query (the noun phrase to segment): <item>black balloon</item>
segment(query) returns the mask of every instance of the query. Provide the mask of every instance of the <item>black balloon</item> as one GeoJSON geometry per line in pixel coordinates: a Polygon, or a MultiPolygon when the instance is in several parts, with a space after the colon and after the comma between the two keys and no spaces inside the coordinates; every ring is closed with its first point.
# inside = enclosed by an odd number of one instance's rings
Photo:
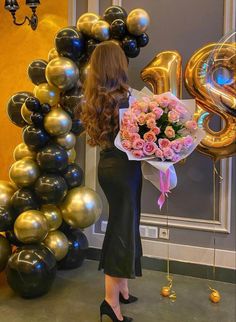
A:
{"type": "Polygon", "coordinates": [[[78,229],[71,229],[64,232],[67,237],[69,242],[69,247],[67,255],[60,261],[58,263],[58,268],[61,269],[72,269],[80,267],[86,257],[88,248],[88,241],[84,233],[78,229]]]}
{"type": "Polygon", "coordinates": [[[96,47],[100,42],[94,39],[88,39],[86,43],[86,51],[89,57],[90,56],[91,56],[96,47]]]}
{"type": "Polygon", "coordinates": [[[0,206],[0,232],[5,232],[5,231],[13,229],[13,227],[16,216],[12,208],[13,207],[6,207],[0,206]]]}
{"type": "Polygon", "coordinates": [[[55,144],[49,144],[39,151],[37,155],[37,161],[39,165],[44,171],[49,172],[56,172],[64,170],[67,167],[68,163],[68,155],[65,149],[55,144]]]}
{"type": "Polygon", "coordinates": [[[65,111],[73,118],[76,116],[74,115],[78,116],[80,114],[82,107],[81,108],[83,97],[82,88],[76,87],[72,89],[61,94],[60,103],[60,104],[65,111]]]}
{"type": "Polygon", "coordinates": [[[85,129],[84,128],[82,121],[78,119],[74,119],[72,122],[72,127],[71,132],[78,136],[79,135],[83,133],[85,129]]]}
{"type": "Polygon", "coordinates": [[[77,62],[75,62],[78,68],[79,68],[85,64],[87,64],[90,58],[90,57],[87,53],[86,51],[78,60],[75,61],[77,62]]]}
{"type": "Polygon", "coordinates": [[[22,117],[21,112],[21,108],[24,103],[28,97],[32,96],[33,94],[29,92],[19,92],[13,95],[12,95],[7,104],[7,112],[10,119],[14,124],[20,127],[23,127],[28,124],[25,121],[22,117]]]}
{"type": "Polygon", "coordinates": [[[149,40],[149,36],[145,33],[141,34],[141,35],[136,37],[137,45],[139,47],[144,47],[148,44],[149,40]]]}
{"type": "Polygon", "coordinates": [[[63,219],[61,226],[57,229],[59,230],[66,234],[68,232],[72,229],[70,225],[68,225],[63,219]]]}
{"type": "Polygon", "coordinates": [[[128,57],[133,58],[137,56],[138,56],[139,52],[140,52],[140,48],[137,47],[137,42],[135,38],[131,36],[126,36],[122,41],[122,47],[125,53],[128,57]]]}
{"type": "Polygon", "coordinates": [[[42,104],[41,107],[41,112],[44,114],[46,114],[50,112],[51,110],[51,106],[50,105],[45,103],[46,104],[42,104]]]}
{"type": "Polygon", "coordinates": [[[108,7],[105,11],[103,16],[104,20],[108,22],[110,25],[114,20],[118,19],[121,19],[125,21],[127,17],[127,13],[124,8],[121,7],[116,5],[115,5],[108,7]]]}
{"type": "Polygon", "coordinates": [[[25,104],[28,110],[34,112],[39,112],[41,111],[41,107],[40,102],[36,97],[30,97],[26,100],[25,104]]]}
{"type": "Polygon", "coordinates": [[[41,113],[35,112],[34,111],[30,117],[31,120],[36,127],[43,127],[44,119],[43,115],[41,113]]]}
{"type": "Polygon", "coordinates": [[[32,82],[36,85],[38,85],[42,83],[47,83],[45,72],[48,63],[47,62],[47,61],[40,59],[36,60],[35,60],[29,65],[28,70],[28,75],[32,82]]]}
{"type": "Polygon", "coordinates": [[[61,202],[65,196],[67,192],[67,185],[65,180],[62,176],[58,175],[50,174],[46,174],[41,176],[37,179],[37,180],[35,184],[35,190],[36,194],[41,202],[44,204],[57,204],[61,202]]]}
{"type": "Polygon", "coordinates": [[[66,181],[67,185],[69,189],[71,188],[78,187],[82,184],[83,178],[83,171],[78,164],[71,164],[62,172],[63,176],[66,181]]]}
{"type": "Polygon", "coordinates": [[[21,246],[25,245],[20,241],[17,238],[13,230],[11,231],[9,231],[5,232],[6,237],[10,244],[14,245],[15,246],[21,246]]]}
{"type": "Polygon", "coordinates": [[[110,27],[111,38],[116,39],[121,39],[125,36],[127,32],[127,28],[125,22],[121,19],[117,19],[113,21],[110,27]]]}
{"type": "Polygon", "coordinates": [[[28,145],[31,150],[37,150],[45,146],[48,142],[50,138],[50,137],[46,131],[44,129],[33,126],[28,126],[24,129],[23,134],[23,139],[25,144],[28,145]]]}
{"type": "Polygon", "coordinates": [[[42,295],[47,293],[51,287],[55,279],[56,275],[57,267],[56,260],[53,254],[45,247],[38,245],[31,245],[19,248],[13,253],[9,259],[6,270],[6,274],[9,285],[15,292],[24,298],[34,298],[42,295]]]}
{"type": "Polygon", "coordinates": [[[11,204],[16,214],[18,215],[23,212],[29,210],[36,209],[34,210],[39,209],[39,203],[34,191],[28,188],[21,188],[14,193],[11,199],[11,204]]]}
{"type": "Polygon", "coordinates": [[[57,34],[55,38],[55,45],[58,52],[61,56],[67,57],[73,60],[77,60],[84,52],[85,48],[85,41],[82,33],[75,27],[67,27],[62,29],[57,33],[57,34]]]}

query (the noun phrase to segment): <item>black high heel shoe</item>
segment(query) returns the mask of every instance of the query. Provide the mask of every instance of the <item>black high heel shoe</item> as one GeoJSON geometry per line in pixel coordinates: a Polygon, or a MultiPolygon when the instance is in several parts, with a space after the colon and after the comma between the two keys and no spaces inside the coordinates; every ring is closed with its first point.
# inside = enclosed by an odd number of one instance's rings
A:
{"type": "Polygon", "coordinates": [[[109,316],[112,321],[115,322],[129,322],[133,321],[133,319],[129,317],[123,316],[123,320],[119,320],[114,312],[112,308],[106,300],[104,300],[100,306],[100,321],[102,322],[102,316],[105,315],[109,316]]]}
{"type": "Polygon", "coordinates": [[[124,298],[121,292],[119,295],[119,299],[121,303],[125,304],[129,304],[137,301],[138,299],[138,298],[130,294],[129,293],[129,298],[127,299],[124,298]]]}

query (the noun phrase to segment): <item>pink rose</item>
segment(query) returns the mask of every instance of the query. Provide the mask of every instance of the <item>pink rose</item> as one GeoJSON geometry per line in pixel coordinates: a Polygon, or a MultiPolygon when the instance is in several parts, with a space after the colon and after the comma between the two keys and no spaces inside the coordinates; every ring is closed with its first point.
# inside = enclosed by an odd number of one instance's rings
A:
{"type": "Polygon", "coordinates": [[[164,132],[167,137],[170,138],[174,138],[175,136],[175,132],[172,126],[167,126],[164,132]]]}
{"type": "Polygon", "coordinates": [[[160,128],[156,126],[152,128],[152,132],[156,133],[154,134],[157,135],[160,133],[160,128]]]}
{"type": "Polygon", "coordinates": [[[165,139],[160,139],[158,140],[158,144],[160,148],[160,149],[164,150],[162,149],[169,148],[171,145],[171,143],[168,139],[164,138],[165,139]]]}
{"type": "Polygon", "coordinates": [[[151,101],[149,104],[149,108],[152,110],[157,107],[157,103],[155,101],[151,101]]]}
{"type": "Polygon", "coordinates": [[[168,106],[169,104],[170,99],[168,97],[164,96],[162,96],[159,100],[159,102],[160,106],[164,108],[168,106]]]}
{"type": "Polygon", "coordinates": [[[160,148],[156,148],[155,153],[155,155],[156,157],[161,159],[162,161],[164,159],[164,155],[162,150],[160,148]]]}
{"type": "Polygon", "coordinates": [[[174,110],[171,110],[168,114],[168,118],[169,122],[178,122],[180,117],[180,114],[174,110]]]}
{"type": "Polygon", "coordinates": [[[142,139],[138,138],[134,140],[132,144],[132,148],[135,149],[140,150],[141,148],[142,150],[145,142],[143,139],[142,139]]]}
{"type": "Polygon", "coordinates": [[[189,135],[183,138],[183,144],[186,149],[189,149],[193,144],[193,138],[189,135]]]}
{"type": "Polygon", "coordinates": [[[150,142],[155,142],[157,140],[156,136],[154,132],[150,130],[151,131],[146,132],[143,137],[144,140],[150,142]]]}
{"type": "Polygon", "coordinates": [[[169,111],[170,110],[174,109],[178,104],[178,101],[174,100],[175,99],[170,99],[168,107],[169,111]]]}
{"type": "Polygon", "coordinates": [[[153,114],[154,112],[155,114],[156,119],[160,119],[160,118],[163,114],[163,110],[161,108],[157,107],[156,106],[153,110],[153,114]]]}
{"type": "Polygon", "coordinates": [[[185,109],[186,108],[180,105],[178,105],[175,107],[175,111],[179,113],[181,117],[182,116],[185,115],[187,112],[187,110],[185,109]]]}
{"type": "Polygon", "coordinates": [[[127,150],[131,150],[132,145],[131,141],[127,140],[123,140],[122,143],[122,147],[127,150]]]}
{"type": "Polygon", "coordinates": [[[144,156],[144,154],[142,150],[132,150],[132,153],[134,157],[139,158],[140,158],[144,156]]]}
{"type": "Polygon", "coordinates": [[[144,145],[143,150],[144,154],[149,156],[155,153],[156,148],[157,150],[157,145],[153,142],[145,142],[144,145]]]}
{"type": "Polygon", "coordinates": [[[140,135],[137,133],[130,133],[129,137],[132,142],[137,139],[140,139],[140,135]]]}
{"type": "Polygon", "coordinates": [[[146,121],[146,114],[143,112],[139,114],[137,118],[137,120],[140,125],[144,125],[146,121]]]}
{"type": "Polygon", "coordinates": [[[174,151],[170,148],[165,148],[164,150],[163,148],[163,153],[164,157],[168,160],[172,160],[172,159],[174,155],[174,151]]]}
{"type": "Polygon", "coordinates": [[[177,162],[181,159],[179,155],[178,154],[174,154],[171,160],[173,162],[177,162]]]}
{"type": "Polygon", "coordinates": [[[132,111],[137,117],[141,112],[142,114],[142,109],[138,106],[136,107],[132,107],[132,111]]]}
{"type": "Polygon", "coordinates": [[[183,147],[183,144],[181,140],[178,139],[171,142],[171,147],[174,151],[176,153],[180,153],[183,147]]]}
{"type": "Polygon", "coordinates": [[[121,133],[122,140],[123,139],[127,139],[127,141],[130,137],[130,133],[126,130],[122,130],[121,133]]]}
{"type": "Polygon", "coordinates": [[[156,117],[155,113],[154,112],[150,112],[146,114],[146,121],[149,119],[155,119],[156,117]]]}
{"type": "Polygon", "coordinates": [[[197,122],[193,120],[189,120],[191,121],[187,121],[185,124],[185,127],[190,130],[196,130],[197,128],[197,122]]]}
{"type": "Polygon", "coordinates": [[[134,125],[129,125],[127,128],[127,130],[131,133],[137,133],[139,129],[138,126],[134,125]]]}
{"type": "Polygon", "coordinates": [[[144,102],[139,102],[138,105],[143,112],[147,112],[148,108],[148,102],[146,102],[142,101],[144,102]]]}
{"type": "Polygon", "coordinates": [[[146,122],[148,128],[152,129],[152,128],[156,127],[156,120],[153,118],[149,118],[146,122]]]}

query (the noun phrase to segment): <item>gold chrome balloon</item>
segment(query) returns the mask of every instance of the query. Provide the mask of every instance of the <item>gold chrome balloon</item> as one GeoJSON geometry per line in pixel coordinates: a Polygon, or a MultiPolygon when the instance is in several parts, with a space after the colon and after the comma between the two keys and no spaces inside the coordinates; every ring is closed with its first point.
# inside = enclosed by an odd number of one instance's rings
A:
{"type": "Polygon", "coordinates": [[[154,93],[157,94],[161,94],[169,91],[173,93],[177,97],[181,98],[182,94],[182,59],[180,54],[176,51],[163,51],[155,56],[151,62],[141,71],[141,77],[143,81],[151,86],[154,93]]]}
{"type": "Polygon", "coordinates": [[[88,75],[90,68],[90,64],[87,64],[83,66],[80,68],[80,80],[83,84],[86,79],[88,75]]]}
{"type": "Polygon", "coordinates": [[[17,161],[27,157],[28,158],[35,159],[36,157],[36,152],[30,150],[26,144],[24,143],[19,143],[21,144],[17,145],[13,153],[14,160],[17,161]]]}
{"type": "Polygon", "coordinates": [[[59,57],[59,55],[56,49],[54,48],[53,48],[49,51],[48,56],[48,61],[50,61],[55,58],[59,57]]]}
{"type": "Polygon", "coordinates": [[[99,20],[93,24],[91,31],[94,38],[100,41],[104,41],[109,39],[110,37],[110,27],[109,23],[103,20],[99,20]]]}
{"type": "Polygon", "coordinates": [[[58,136],[55,138],[55,142],[62,147],[67,150],[73,149],[76,143],[76,136],[71,132],[70,132],[64,135],[58,136]]]}
{"type": "Polygon", "coordinates": [[[32,112],[28,110],[25,104],[26,103],[24,103],[21,108],[21,115],[25,122],[29,124],[30,124],[34,123],[31,121],[31,116],[32,112]]]}
{"type": "Polygon", "coordinates": [[[40,210],[46,218],[48,223],[49,230],[52,231],[56,230],[57,229],[61,226],[62,222],[62,218],[60,209],[54,205],[50,204],[46,205],[43,205],[40,210]]]}
{"type": "Polygon", "coordinates": [[[148,14],[145,10],[138,8],[133,10],[129,13],[129,14],[127,18],[127,25],[128,31],[132,34],[136,36],[140,35],[146,31],[150,23],[150,18],[148,14]]]}
{"type": "Polygon", "coordinates": [[[92,36],[92,28],[93,24],[99,20],[99,16],[97,14],[91,13],[86,13],[82,15],[81,15],[77,22],[77,28],[83,33],[88,36],[92,36]]]}
{"type": "Polygon", "coordinates": [[[9,171],[9,176],[12,181],[19,187],[26,187],[32,185],[40,175],[40,171],[38,166],[36,162],[29,158],[25,158],[14,162],[9,171]]]}
{"type": "Polygon", "coordinates": [[[101,214],[102,210],[102,202],[100,196],[93,190],[89,188],[83,187],[78,188],[74,188],[69,191],[63,202],[61,206],[62,215],[65,222],[74,228],[85,228],[93,224],[97,221],[101,214]]]}
{"type": "Polygon", "coordinates": [[[14,232],[17,238],[18,239],[22,242],[28,244],[34,243],[36,242],[40,242],[45,239],[48,233],[48,227],[47,220],[44,215],[40,211],[34,210],[29,210],[20,214],[17,218],[14,225],[14,232]]]}
{"type": "Polygon", "coordinates": [[[9,206],[11,198],[17,189],[17,188],[13,183],[6,181],[0,180],[0,206],[5,207],[9,206]]]}
{"type": "Polygon", "coordinates": [[[52,231],[51,233],[50,231],[43,243],[55,256],[56,260],[59,261],[63,259],[67,254],[69,246],[69,243],[67,238],[63,232],[59,231],[52,231]]]}
{"type": "Polygon", "coordinates": [[[54,106],[58,104],[60,97],[60,92],[58,88],[47,83],[43,83],[41,84],[40,84],[34,88],[34,94],[39,100],[41,104],[47,103],[48,104],[51,106],[54,106]]]}
{"type": "Polygon", "coordinates": [[[44,126],[46,130],[50,135],[54,136],[58,136],[63,135],[67,133],[71,130],[72,124],[72,120],[68,113],[66,113],[63,109],[59,108],[54,108],[47,114],[46,115],[44,119],[44,126]]]}
{"type": "Polygon", "coordinates": [[[9,242],[4,236],[0,235],[0,272],[4,270],[6,265],[7,265],[8,259],[10,256],[12,252],[11,247],[9,242]]]}
{"type": "Polygon", "coordinates": [[[75,86],[78,80],[79,76],[79,71],[75,63],[71,60],[67,58],[63,57],[57,57],[49,62],[46,68],[46,78],[49,84],[50,84],[58,88],[63,91],[67,91],[75,86]]]}
{"type": "Polygon", "coordinates": [[[76,152],[74,148],[73,148],[69,150],[67,150],[68,158],[68,162],[70,163],[74,163],[76,159],[76,152]]]}

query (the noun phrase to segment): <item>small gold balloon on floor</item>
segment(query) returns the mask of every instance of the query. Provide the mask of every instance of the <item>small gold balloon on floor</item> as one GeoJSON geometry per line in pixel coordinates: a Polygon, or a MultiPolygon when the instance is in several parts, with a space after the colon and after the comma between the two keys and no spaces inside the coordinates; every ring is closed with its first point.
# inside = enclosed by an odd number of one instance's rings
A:
{"type": "Polygon", "coordinates": [[[76,136],[71,132],[70,132],[66,134],[61,136],[57,136],[55,139],[55,142],[62,147],[67,150],[73,149],[76,143],[76,136]]]}
{"type": "Polygon", "coordinates": [[[40,242],[45,239],[48,233],[48,226],[46,217],[44,216],[42,212],[35,210],[28,210],[19,215],[16,220],[14,226],[14,232],[17,238],[18,239],[22,242],[28,244],[34,243],[36,242],[40,242]]]}
{"type": "Polygon", "coordinates": [[[24,103],[21,108],[21,115],[25,122],[29,124],[30,124],[34,123],[31,121],[31,116],[32,112],[28,110],[25,104],[26,103],[24,103]]]}
{"type": "Polygon", "coordinates": [[[34,88],[34,94],[39,100],[41,104],[47,103],[48,104],[51,106],[53,106],[57,105],[60,99],[60,92],[58,88],[47,83],[43,83],[41,84],[40,84],[34,88]]]}
{"type": "Polygon", "coordinates": [[[98,20],[98,21],[94,23],[91,30],[92,34],[92,36],[96,39],[100,41],[104,41],[109,39],[110,37],[110,27],[109,23],[103,20],[98,20]]]}
{"type": "Polygon", "coordinates": [[[59,261],[64,258],[67,254],[69,246],[69,243],[67,238],[64,233],[63,233],[60,231],[52,231],[51,233],[50,231],[43,243],[55,256],[56,260],[59,261]]]}
{"type": "Polygon", "coordinates": [[[58,136],[63,135],[67,133],[71,130],[72,124],[72,120],[68,113],[66,113],[63,109],[59,108],[54,108],[45,116],[44,121],[44,126],[46,130],[50,135],[54,136],[58,136]]]}
{"type": "Polygon", "coordinates": [[[68,158],[68,162],[70,163],[74,163],[76,159],[76,152],[74,148],[73,148],[69,150],[67,150],[68,158]]]}
{"type": "Polygon", "coordinates": [[[165,297],[169,297],[171,292],[171,290],[169,286],[163,286],[161,290],[161,295],[165,297]]]}
{"type": "Polygon", "coordinates": [[[212,291],[209,296],[209,298],[211,301],[211,302],[215,303],[219,303],[221,299],[220,293],[216,290],[215,289],[211,289],[212,291]]]}
{"type": "Polygon", "coordinates": [[[8,260],[8,259],[10,256],[12,251],[11,248],[10,244],[6,238],[4,236],[0,235],[0,272],[4,270],[7,264],[8,260]]]}
{"type": "Polygon", "coordinates": [[[50,84],[58,88],[63,91],[65,91],[69,90],[75,86],[78,80],[79,76],[79,71],[75,63],[71,60],[67,58],[63,57],[57,57],[49,62],[46,68],[46,78],[49,84],[50,84]]]}
{"type": "Polygon", "coordinates": [[[96,22],[99,20],[99,16],[97,14],[91,13],[86,13],[82,15],[81,15],[77,22],[77,28],[86,35],[88,36],[92,36],[92,28],[95,22],[96,22]]]}
{"type": "Polygon", "coordinates": [[[14,160],[16,161],[20,160],[24,158],[28,158],[35,159],[36,157],[36,152],[30,150],[26,144],[24,143],[19,143],[21,144],[17,145],[13,153],[14,160]]]}
{"type": "Polygon", "coordinates": [[[12,181],[19,187],[26,187],[31,185],[36,181],[40,174],[40,171],[38,166],[36,162],[29,158],[25,158],[14,162],[9,171],[9,176],[12,181]]]}
{"type": "Polygon", "coordinates": [[[129,14],[127,18],[127,25],[128,31],[132,34],[137,36],[140,35],[146,31],[150,23],[150,18],[148,14],[145,10],[138,8],[133,10],[129,13],[129,14]]]}
{"type": "Polygon", "coordinates": [[[9,206],[11,198],[17,189],[17,188],[13,183],[6,181],[0,180],[0,206],[5,207],[9,206]]]}
{"type": "Polygon", "coordinates": [[[48,56],[48,61],[50,61],[55,58],[59,57],[59,55],[56,49],[54,48],[53,48],[49,51],[48,56]]]}
{"type": "Polygon", "coordinates": [[[62,222],[62,217],[60,209],[54,205],[50,204],[46,205],[43,205],[40,210],[46,218],[48,223],[49,230],[52,231],[56,230],[57,229],[61,226],[62,222]]]}
{"type": "Polygon", "coordinates": [[[61,206],[62,215],[67,224],[68,224],[74,228],[85,228],[93,224],[97,221],[101,214],[102,210],[102,202],[100,197],[97,192],[89,188],[85,187],[81,187],[79,188],[74,188],[69,191],[63,202],[61,206]]]}

